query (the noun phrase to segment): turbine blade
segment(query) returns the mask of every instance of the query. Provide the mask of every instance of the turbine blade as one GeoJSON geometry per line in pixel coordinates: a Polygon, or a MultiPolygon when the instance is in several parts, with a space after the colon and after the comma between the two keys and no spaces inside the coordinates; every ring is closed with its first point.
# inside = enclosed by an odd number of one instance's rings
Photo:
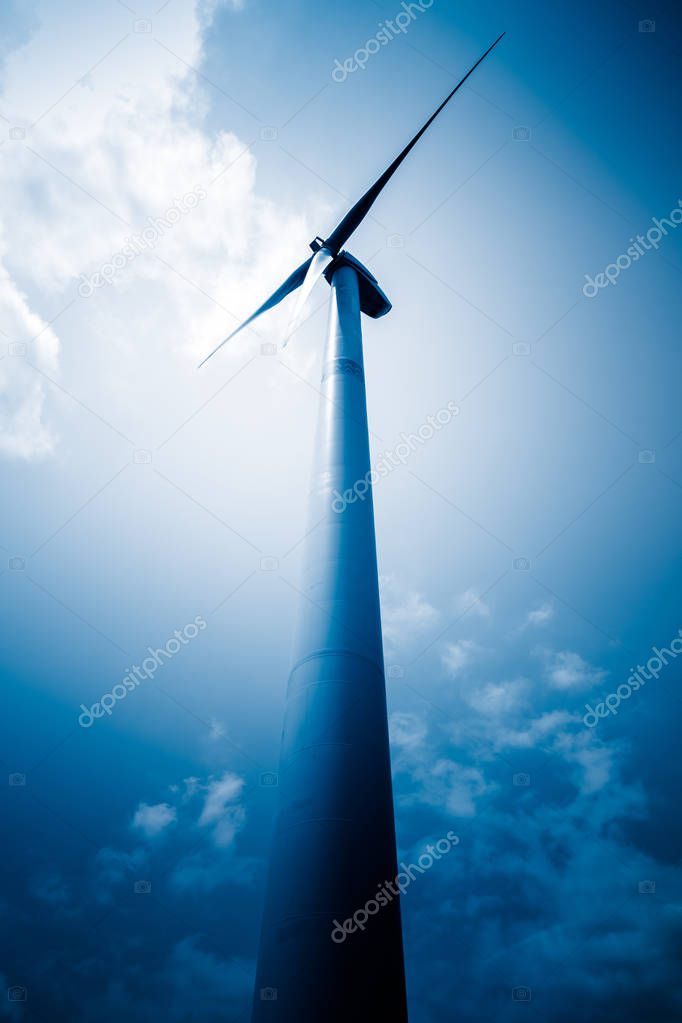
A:
{"type": "Polygon", "coordinates": [[[299,287],[305,279],[309,268],[315,257],[311,257],[298,267],[262,305],[242,323],[202,360],[198,367],[200,368],[224,345],[243,329],[250,324],[262,314],[277,305],[288,295],[299,287]]]}
{"type": "Polygon", "coordinates": [[[335,256],[347,240],[360,224],[381,192],[398,168],[438,115],[475,70],[505,35],[503,32],[472,66],[408,144],[378,179],[344,217],[326,241],[326,245],[335,256]]]}
{"type": "Polygon", "coordinates": [[[297,328],[302,314],[312,291],[318,281],[328,266],[333,260],[333,255],[326,247],[322,247],[315,253],[309,266],[300,292],[297,298],[295,307],[291,317],[283,345],[285,348],[292,335],[297,328]]]}

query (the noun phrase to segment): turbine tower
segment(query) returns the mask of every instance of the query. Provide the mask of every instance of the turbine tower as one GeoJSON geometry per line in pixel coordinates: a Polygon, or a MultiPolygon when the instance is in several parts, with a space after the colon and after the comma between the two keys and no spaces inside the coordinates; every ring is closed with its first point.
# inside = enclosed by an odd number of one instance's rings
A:
{"type": "Polygon", "coordinates": [[[397,867],[372,495],[361,328],[361,313],[377,319],[392,308],[373,275],[343,248],[396,170],[436,117],[503,36],[499,37],[468,71],[415,136],[326,239],[318,237],[311,244],[312,253],[263,304],[203,361],[245,327],[301,286],[285,343],[289,339],[315,283],[324,275],[331,287],[329,324],[320,385],[321,392],[298,625],[290,674],[280,759],[279,802],[271,851],[252,1014],[252,1023],[370,1023],[384,1018],[391,1023],[408,1023],[399,899],[395,882],[397,867]],[[362,498],[346,504],[337,497],[363,481],[362,498]]]}

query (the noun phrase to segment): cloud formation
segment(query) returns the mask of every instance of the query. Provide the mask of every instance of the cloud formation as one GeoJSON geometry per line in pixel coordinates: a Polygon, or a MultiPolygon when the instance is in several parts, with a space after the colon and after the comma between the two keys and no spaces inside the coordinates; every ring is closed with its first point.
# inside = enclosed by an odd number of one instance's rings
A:
{"type": "MultiPolygon", "coordinates": [[[[511,995],[515,986],[526,986],[551,1020],[567,1023],[578,1013],[612,1023],[649,1017],[632,1006],[649,1000],[660,1017],[676,1012],[674,948],[682,939],[682,884],[669,864],[631,842],[632,827],[648,817],[648,796],[628,767],[629,744],[622,740],[601,741],[584,729],[573,695],[600,682],[607,673],[576,651],[562,648],[560,631],[552,638],[558,650],[527,651],[524,675],[509,681],[502,675],[510,659],[522,664],[523,631],[498,631],[501,641],[482,664],[475,658],[467,664],[466,676],[444,696],[422,667],[422,711],[392,715],[392,733],[396,794],[402,818],[411,822],[405,842],[451,825],[461,837],[458,856],[429,878],[412,903],[404,903],[409,958],[418,963],[412,992],[420,1022],[437,1023],[444,1005],[456,1004],[463,1018],[476,1018],[485,1004],[487,1014],[500,1023],[515,1020],[519,1010],[511,995]],[[665,926],[658,930],[650,885],[666,884],[665,926]],[[442,948],[457,948],[447,971],[442,968],[442,948]]],[[[454,673],[461,671],[467,646],[458,639],[441,643],[438,655],[445,666],[455,650],[454,673]]],[[[540,624],[549,628],[553,620],[543,606],[540,624]]]]}
{"type": "MultiPolygon", "coordinates": [[[[59,360],[59,348],[96,350],[104,406],[118,401],[112,390],[137,388],[143,368],[164,357],[196,360],[258,303],[282,267],[294,262],[310,233],[301,211],[289,213],[257,193],[255,156],[249,146],[231,132],[210,133],[205,126],[207,84],[193,71],[202,61],[203,35],[218,6],[240,8],[240,3],[194,2],[164,6],[154,18],[154,33],[137,32],[133,15],[113,3],[86,14],[79,3],[56,7],[45,0],[36,0],[37,19],[24,46],[7,56],[0,91],[0,107],[13,127],[0,168],[0,185],[5,199],[0,226],[0,316],[0,329],[8,344],[17,340],[28,345],[25,365],[8,357],[0,362],[0,456],[26,459],[50,456],[57,443],[63,402],[48,404],[50,386],[40,372],[60,377],[67,394],[80,387],[77,364],[59,360]],[[125,261],[109,285],[83,297],[77,281],[100,271],[138,235],[149,229],[184,195],[199,186],[207,197],[132,261],[125,261]]],[[[236,358],[255,340],[249,331],[223,357],[236,358]]],[[[277,330],[277,312],[258,331],[277,330]]]]}
{"type": "Polygon", "coordinates": [[[449,676],[454,677],[458,676],[471,659],[475,648],[474,641],[463,639],[456,642],[450,643],[446,643],[443,648],[441,655],[442,662],[449,676]]]}
{"type": "Polygon", "coordinates": [[[244,821],[245,815],[244,809],[237,801],[243,789],[243,779],[230,772],[226,772],[220,778],[209,782],[202,811],[198,821],[200,827],[211,825],[213,829],[213,835],[216,845],[223,847],[230,845],[244,821]]]}
{"type": "Polygon", "coordinates": [[[547,676],[551,686],[560,690],[586,689],[594,686],[601,682],[606,676],[606,672],[592,666],[577,652],[565,650],[550,654],[547,659],[547,676]]]}
{"type": "Polygon", "coordinates": [[[439,620],[439,613],[418,590],[406,587],[390,574],[380,579],[381,605],[384,644],[388,651],[404,650],[424,636],[439,620]]]}
{"type": "Polygon", "coordinates": [[[152,838],[160,834],[171,824],[177,820],[177,809],[166,803],[151,805],[142,802],[134,813],[132,827],[142,833],[145,837],[152,838]]]}
{"type": "Polygon", "coordinates": [[[555,612],[554,605],[550,602],[545,602],[535,609],[531,610],[528,614],[525,623],[525,627],[533,627],[544,626],[553,619],[555,612]]]}

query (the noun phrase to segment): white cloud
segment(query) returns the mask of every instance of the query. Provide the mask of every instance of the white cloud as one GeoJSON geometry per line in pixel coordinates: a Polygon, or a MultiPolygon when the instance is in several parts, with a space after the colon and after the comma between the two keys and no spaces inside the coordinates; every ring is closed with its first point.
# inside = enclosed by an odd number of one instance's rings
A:
{"type": "Polygon", "coordinates": [[[547,602],[539,607],[529,612],[524,623],[524,627],[534,627],[543,626],[553,619],[555,612],[554,606],[551,602],[547,602]]]}
{"type": "Polygon", "coordinates": [[[177,810],[167,803],[162,803],[151,805],[141,802],[133,817],[132,828],[142,832],[147,838],[155,837],[163,831],[171,824],[177,820],[177,810]]]}
{"type": "Polygon", "coordinates": [[[432,796],[437,793],[449,813],[455,816],[473,816],[476,812],[476,800],[494,787],[487,783],[482,772],[477,768],[460,765],[448,759],[437,760],[433,767],[432,778],[435,785],[432,789],[432,796]]]}
{"type": "Polygon", "coordinates": [[[419,591],[401,586],[391,575],[380,578],[382,624],[385,645],[396,647],[403,647],[416,640],[439,620],[439,613],[419,591]]]}
{"type": "MultiPolygon", "coordinates": [[[[397,786],[396,791],[401,793],[398,798],[403,806],[422,804],[432,807],[451,816],[473,816],[477,811],[477,800],[496,787],[486,781],[482,771],[477,768],[458,763],[438,752],[433,743],[427,743],[428,727],[424,718],[414,713],[396,712],[390,718],[391,744],[394,752],[393,763],[397,775],[408,776],[410,783],[406,791],[403,784],[397,786]]],[[[438,743],[438,735],[433,735],[434,742],[438,743]]]]}
{"type": "Polygon", "coordinates": [[[461,614],[470,613],[484,619],[490,617],[490,608],[474,590],[468,588],[459,598],[457,604],[457,609],[461,614]]]}
{"type": "Polygon", "coordinates": [[[423,744],[427,734],[427,726],[423,719],[416,714],[404,712],[396,712],[391,715],[389,722],[390,740],[392,745],[402,750],[414,751],[423,744]]]}
{"type": "Polygon", "coordinates": [[[475,649],[475,644],[470,640],[462,640],[455,642],[446,644],[442,652],[441,657],[442,662],[448,674],[452,677],[457,676],[466,665],[471,661],[473,653],[475,649]]]}
{"type": "Polygon", "coordinates": [[[480,713],[494,717],[503,714],[508,714],[513,710],[517,710],[524,700],[527,692],[527,681],[522,679],[493,683],[487,683],[481,686],[473,686],[463,694],[466,701],[471,707],[480,713]]]}
{"type": "Polygon", "coordinates": [[[224,725],[217,719],[215,717],[211,717],[209,723],[209,739],[212,741],[217,741],[225,736],[226,733],[224,725]]]}
{"type": "MultiPolygon", "coordinates": [[[[150,840],[169,832],[165,847],[166,862],[172,865],[169,874],[170,883],[179,890],[210,891],[226,883],[247,884],[252,882],[258,863],[253,857],[238,854],[233,840],[245,823],[246,813],[239,801],[244,785],[243,779],[230,771],[218,777],[199,778],[194,776],[183,779],[182,784],[169,784],[168,789],[175,796],[175,803],[139,804],[131,822],[132,830],[150,840]],[[196,827],[201,828],[205,841],[197,841],[196,827]]],[[[96,858],[96,885],[98,902],[109,902],[112,887],[149,876],[150,845],[143,844],[132,850],[107,848],[100,850],[96,858]]]]}
{"type": "Polygon", "coordinates": [[[561,733],[565,726],[579,721],[579,715],[563,710],[552,710],[544,713],[525,724],[507,727],[496,727],[494,739],[495,745],[499,748],[533,748],[546,741],[553,736],[561,733]]]}
{"type": "Polygon", "coordinates": [[[582,731],[574,734],[565,733],[556,737],[555,748],[570,763],[578,768],[577,781],[583,794],[588,795],[604,788],[612,779],[614,773],[617,754],[623,750],[618,743],[607,746],[600,743],[593,734],[582,731]]]}
{"type": "Polygon", "coordinates": [[[550,685],[554,688],[562,690],[589,688],[601,682],[608,673],[592,666],[581,657],[577,652],[569,651],[560,651],[548,657],[547,674],[550,685]]]}
{"type": "MultiPolygon", "coordinates": [[[[204,124],[209,87],[190,69],[202,63],[203,34],[217,3],[195,0],[166,6],[154,19],[154,34],[132,32],[134,18],[121,4],[98,5],[96,13],[77,1],[65,6],[37,0],[34,32],[22,47],[8,56],[3,70],[0,107],[10,122],[27,130],[26,140],[5,140],[0,168],[0,188],[4,197],[0,234],[8,243],[0,246],[0,331],[23,342],[41,333],[31,352],[44,372],[57,373],[60,342],[46,323],[77,299],[56,324],[64,350],[86,351],[96,364],[86,383],[92,401],[93,375],[105,395],[95,394],[97,406],[112,403],[124,424],[138,404],[135,400],[153,363],[170,357],[197,360],[266,295],[269,287],[299,262],[313,231],[298,208],[293,214],[258,195],[255,185],[256,159],[243,141],[228,131],[210,135],[204,124]],[[77,295],[78,278],[97,270],[135,234],[199,184],[208,197],[166,233],[153,251],[140,254],[111,284],[84,298],[77,295]]],[[[48,455],[55,447],[56,431],[46,407],[45,381],[30,368],[6,357],[0,364],[0,456],[30,458],[48,455]]],[[[248,331],[222,358],[237,360],[255,339],[248,331]]],[[[263,321],[260,334],[279,330],[285,310],[263,321]]],[[[69,376],[61,381],[69,393],[74,385],[69,376]]],[[[80,372],[74,361],[69,373],[80,372]]]]}
{"type": "Polygon", "coordinates": [[[252,961],[237,957],[224,960],[199,946],[199,936],[190,936],[175,945],[166,968],[166,982],[175,996],[176,1008],[171,1019],[179,1021],[186,1019],[186,1012],[183,1007],[196,1001],[199,992],[201,998],[202,1014],[208,1019],[229,1017],[240,1010],[248,999],[252,990],[255,965],[252,961]]]}
{"type": "Polygon", "coordinates": [[[236,801],[243,790],[244,780],[231,772],[227,772],[220,778],[209,782],[203,808],[198,821],[199,826],[214,825],[213,835],[215,843],[222,848],[231,844],[244,823],[245,817],[244,808],[236,801]]]}
{"type": "Polygon", "coordinates": [[[239,796],[243,788],[243,779],[227,771],[222,777],[209,783],[203,809],[198,824],[203,825],[214,822],[224,813],[226,806],[239,796]]]}
{"type": "Polygon", "coordinates": [[[180,794],[182,803],[188,803],[202,788],[201,780],[195,776],[190,776],[183,779],[181,784],[174,783],[168,786],[170,792],[175,795],[180,794]]]}
{"type": "Polygon", "coordinates": [[[30,460],[50,454],[54,447],[55,438],[44,422],[45,388],[42,377],[29,363],[34,363],[40,371],[52,375],[57,369],[59,343],[55,334],[42,318],[31,310],[26,296],[19,288],[4,265],[5,247],[0,236],[0,453],[9,458],[30,460]]]}

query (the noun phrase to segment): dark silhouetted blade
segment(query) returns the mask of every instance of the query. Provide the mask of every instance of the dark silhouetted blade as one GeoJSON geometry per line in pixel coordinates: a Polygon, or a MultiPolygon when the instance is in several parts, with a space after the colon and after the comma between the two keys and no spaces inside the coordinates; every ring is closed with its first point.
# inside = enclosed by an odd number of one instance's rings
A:
{"type": "Polygon", "coordinates": [[[215,348],[206,357],[199,365],[199,369],[224,345],[243,329],[265,312],[277,305],[288,295],[299,287],[305,279],[309,267],[314,257],[312,256],[298,267],[283,283],[262,305],[215,348]]]}
{"type": "Polygon", "coordinates": [[[345,216],[324,244],[335,256],[351,235],[358,227],[385,186],[406,157],[438,115],[479,65],[503,37],[503,32],[474,64],[398,156],[371,187],[345,216]]]}

